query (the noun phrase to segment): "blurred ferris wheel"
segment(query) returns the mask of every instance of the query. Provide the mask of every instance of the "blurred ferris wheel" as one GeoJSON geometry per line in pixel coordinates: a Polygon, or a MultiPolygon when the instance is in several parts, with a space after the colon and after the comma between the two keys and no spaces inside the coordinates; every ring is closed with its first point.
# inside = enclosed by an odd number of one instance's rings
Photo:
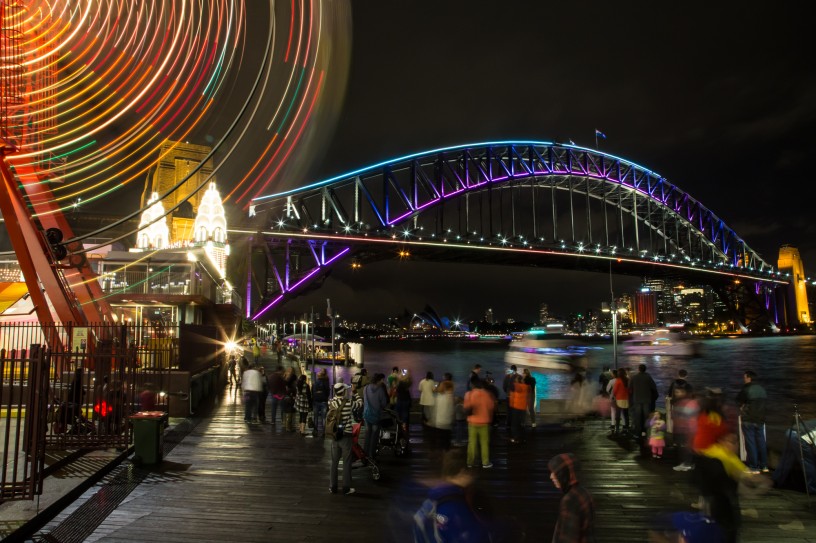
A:
{"type": "MultiPolygon", "coordinates": [[[[282,178],[295,179],[307,174],[316,150],[325,145],[339,114],[349,68],[351,17],[349,3],[313,0],[71,0],[0,0],[0,137],[4,173],[9,186],[20,192],[20,203],[42,231],[59,228],[64,239],[53,245],[65,247],[69,255],[82,253],[81,238],[74,235],[62,214],[79,207],[112,206],[124,216],[116,225],[141,214],[150,204],[136,197],[150,172],[164,159],[171,159],[172,142],[193,142],[210,148],[208,156],[160,198],[182,187],[209,160],[214,166],[192,191],[203,190],[216,176],[226,201],[246,208],[251,198],[271,188],[280,188],[282,178]]],[[[69,286],[89,279],[81,274],[69,286]]]]}
{"type": "Polygon", "coordinates": [[[53,200],[49,209],[37,209],[37,213],[64,211],[99,200],[110,200],[126,187],[140,184],[162,158],[158,153],[164,141],[189,141],[210,146],[227,200],[246,205],[250,198],[276,184],[284,171],[291,177],[304,148],[322,143],[336,117],[347,77],[350,40],[350,10],[345,3],[305,0],[286,2],[249,0],[2,0],[2,140],[15,149],[7,158],[30,201],[53,200]]]}

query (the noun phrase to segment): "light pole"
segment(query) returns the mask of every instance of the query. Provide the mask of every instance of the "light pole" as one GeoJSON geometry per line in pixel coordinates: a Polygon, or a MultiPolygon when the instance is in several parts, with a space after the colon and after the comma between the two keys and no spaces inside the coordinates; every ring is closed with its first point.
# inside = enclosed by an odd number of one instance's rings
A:
{"type": "Polygon", "coordinates": [[[618,331],[617,321],[619,312],[621,313],[626,312],[626,308],[618,308],[617,303],[613,298],[611,304],[603,303],[602,306],[602,312],[610,312],[612,320],[612,333],[613,355],[613,361],[614,369],[618,369],[617,341],[618,331]]]}
{"type": "Polygon", "coordinates": [[[332,360],[333,380],[333,384],[336,384],[336,366],[335,343],[335,316],[332,310],[331,305],[330,299],[327,298],[327,314],[331,319],[331,354],[332,360]]]}

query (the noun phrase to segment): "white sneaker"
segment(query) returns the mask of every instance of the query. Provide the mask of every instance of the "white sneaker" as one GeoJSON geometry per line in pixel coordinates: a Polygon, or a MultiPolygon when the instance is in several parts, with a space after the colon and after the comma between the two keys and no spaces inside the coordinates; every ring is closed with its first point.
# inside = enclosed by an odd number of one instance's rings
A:
{"type": "Polygon", "coordinates": [[[694,466],[689,464],[683,463],[681,464],[673,467],[674,472],[675,471],[682,472],[690,471],[694,469],[694,466]]]}

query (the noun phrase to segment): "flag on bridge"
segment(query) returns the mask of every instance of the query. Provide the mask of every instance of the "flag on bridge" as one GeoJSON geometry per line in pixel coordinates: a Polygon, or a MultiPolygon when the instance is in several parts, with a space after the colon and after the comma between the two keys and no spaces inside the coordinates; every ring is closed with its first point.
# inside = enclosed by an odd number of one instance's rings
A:
{"type": "Polygon", "coordinates": [[[599,130],[597,129],[595,129],[595,134],[596,138],[601,137],[599,138],[606,139],[606,135],[599,130]]]}

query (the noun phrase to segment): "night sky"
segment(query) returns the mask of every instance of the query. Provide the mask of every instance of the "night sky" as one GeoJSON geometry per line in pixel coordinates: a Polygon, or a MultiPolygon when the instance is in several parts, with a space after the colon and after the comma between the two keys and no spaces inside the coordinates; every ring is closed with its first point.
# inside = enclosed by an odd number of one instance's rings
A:
{"type": "MultiPolygon", "coordinates": [[[[808,163],[816,131],[816,75],[812,63],[813,39],[802,4],[590,2],[437,2],[358,2],[353,5],[353,41],[348,89],[333,141],[315,172],[315,180],[404,154],[470,142],[521,139],[567,141],[593,148],[596,127],[607,135],[600,148],[656,171],[713,210],[768,261],[776,263],[778,246],[789,243],[800,248],[808,274],[816,271],[816,228],[812,220],[813,177],[808,163]]],[[[283,312],[324,311],[327,296],[339,312],[352,316],[379,316],[421,310],[427,302],[446,316],[473,319],[492,306],[498,318],[534,319],[541,301],[557,313],[588,309],[609,298],[609,276],[560,271],[433,263],[387,262],[353,272],[340,266],[319,289],[288,303],[283,312]]],[[[614,277],[615,293],[636,288],[638,278],[614,277]]]]}

